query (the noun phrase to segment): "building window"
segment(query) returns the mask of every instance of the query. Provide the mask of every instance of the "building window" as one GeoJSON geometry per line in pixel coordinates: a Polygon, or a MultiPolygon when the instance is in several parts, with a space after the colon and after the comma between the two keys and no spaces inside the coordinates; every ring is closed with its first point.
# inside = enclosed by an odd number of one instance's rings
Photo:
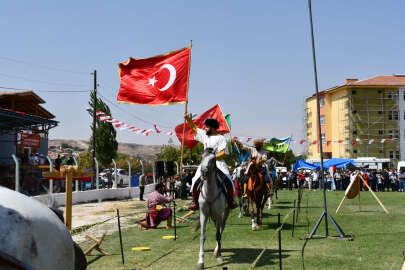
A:
{"type": "Polygon", "coordinates": [[[379,150],[379,154],[383,154],[383,150],[379,150]]]}
{"type": "Polygon", "coordinates": [[[398,139],[399,139],[399,130],[395,130],[395,138],[398,139]]]}
{"type": "Polygon", "coordinates": [[[319,100],[320,107],[323,107],[325,105],[325,101],[324,97],[321,97],[319,100]]]}
{"type": "Polygon", "coordinates": [[[399,119],[399,115],[398,111],[394,111],[393,114],[394,116],[394,120],[398,120],[399,119]]]}
{"type": "Polygon", "coordinates": [[[357,135],[357,130],[354,130],[353,133],[353,135],[357,135]]]}
{"type": "Polygon", "coordinates": [[[394,152],[392,151],[389,152],[389,156],[392,160],[394,157],[394,152]]]}
{"type": "Polygon", "coordinates": [[[353,149],[353,153],[355,153],[356,155],[357,151],[356,148],[354,151],[353,149]]]}
{"type": "Polygon", "coordinates": [[[357,110],[353,110],[353,112],[351,113],[356,114],[357,112],[357,110]]]}
{"type": "Polygon", "coordinates": [[[378,114],[382,114],[383,112],[382,111],[378,111],[378,114]]]}
{"type": "Polygon", "coordinates": [[[405,100],[405,90],[403,93],[403,100],[405,100]]]}
{"type": "Polygon", "coordinates": [[[393,118],[393,113],[394,112],[390,111],[388,113],[388,120],[392,120],[393,118]]]}
{"type": "Polygon", "coordinates": [[[397,161],[398,160],[400,159],[400,155],[399,151],[396,151],[395,153],[397,161]]]}
{"type": "Polygon", "coordinates": [[[320,116],[320,125],[325,125],[325,116],[320,116]]]}
{"type": "Polygon", "coordinates": [[[388,97],[387,95],[388,99],[392,99],[392,91],[388,91],[388,97]]]}
{"type": "Polygon", "coordinates": [[[322,133],[321,135],[321,139],[324,144],[325,141],[325,133],[322,133]]]}
{"type": "Polygon", "coordinates": [[[392,139],[393,137],[393,131],[391,130],[389,130],[388,134],[389,132],[389,138],[392,139]]]}
{"type": "Polygon", "coordinates": [[[352,90],[352,95],[356,95],[356,90],[352,90]]]}
{"type": "Polygon", "coordinates": [[[378,94],[381,94],[382,92],[382,90],[378,90],[378,94]]]}
{"type": "Polygon", "coordinates": [[[384,134],[383,130],[379,130],[378,133],[379,135],[383,135],[384,134]]]}

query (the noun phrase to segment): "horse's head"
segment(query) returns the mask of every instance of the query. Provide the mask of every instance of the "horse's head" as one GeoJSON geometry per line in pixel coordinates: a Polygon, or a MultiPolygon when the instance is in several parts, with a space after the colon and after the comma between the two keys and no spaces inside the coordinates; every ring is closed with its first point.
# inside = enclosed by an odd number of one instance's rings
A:
{"type": "Polygon", "coordinates": [[[214,149],[210,148],[206,148],[203,153],[202,155],[201,162],[201,173],[202,179],[207,178],[208,174],[211,172],[215,172],[216,161],[216,157],[214,149]]]}

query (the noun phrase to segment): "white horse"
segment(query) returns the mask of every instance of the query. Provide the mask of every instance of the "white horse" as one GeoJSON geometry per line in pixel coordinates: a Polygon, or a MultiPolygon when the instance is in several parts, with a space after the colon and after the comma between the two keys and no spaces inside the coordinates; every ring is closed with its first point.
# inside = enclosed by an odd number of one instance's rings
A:
{"type": "MultiPolygon", "coordinates": [[[[0,186],[0,249],[3,254],[10,258],[18,261],[36,270],[73,270],[86,269],[87,265],[84,255],[80,248],[74,243],[68,230],[64,224],[60,219],[53,211],[43,204],[33,199],[22,194],[0,186]]],[[[0,269],[15,269],[10,267],[10,264],[3,261],[0,264],[0,269]]]]}
{"type": "Polygon", "coordinates": [[[245,176],[244,175],[246,168],[246,164],[242,163],[237,166],[234,170],[232,175],[232,179],[234,182],[234,184],[236,180],[238,184],[239,196],[239,213],[238,218],[240,218],[243,216],[242,209],[243,209],[245,214],[248,214],[249,203],[248,199],[243,197],[242,195],[244,186],[243,179],[245,176]]]}
{"type": "Polygon", "coordinates": [[[226,198],[220,185],[217,175],[216,158],[213,149],[206,148],[202,156],[201,163],[201,173],[202,189],[199,198],[201,231],[200,242],[200,250],[198,264],[197,263],[198,269],[204,269],[204,244],[206,237],[206,224],[209,217],[213,220],[216,227],[216,238],[217,244],[213,254],[217,259],[218,262],[223,262],[223,258],[221,254],[221,239],[225,226],[226,220],[229,214],[229,210],[226,198]]]}

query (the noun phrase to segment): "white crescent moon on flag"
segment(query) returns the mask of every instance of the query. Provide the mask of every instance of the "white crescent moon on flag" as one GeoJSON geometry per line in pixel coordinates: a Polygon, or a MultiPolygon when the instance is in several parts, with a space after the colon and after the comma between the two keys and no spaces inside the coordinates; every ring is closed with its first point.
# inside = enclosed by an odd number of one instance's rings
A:
{"type": "Polygon", "coordinates": [[[159,69],[161,70],[165,68],[169,71],[170,75],[169,79],[166,85],[162,88],[157,88],[161,91],[164,91],[171,87],[171,86],[174,82],[176,78],[176,69],[170,64],[165,64],[159,69]]]}

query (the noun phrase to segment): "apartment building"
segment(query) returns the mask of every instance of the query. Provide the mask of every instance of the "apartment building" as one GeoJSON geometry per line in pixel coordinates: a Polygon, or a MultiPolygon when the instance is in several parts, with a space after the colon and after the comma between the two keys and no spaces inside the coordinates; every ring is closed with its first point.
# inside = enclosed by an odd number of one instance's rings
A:
{"type": "MultiPolygon", "coordinates": [[[[344,84],[324,90],[319,93],[320,99],[321,129],[324,158],[351,158],[366,157],[389,158],[394,162],[405,158],[405,75],[382,75],[363,80],[353,79],[345,79],[344,84]]],[[[305,115],[306,135],[308,143],[307,155],[309,159],[319,159],[319,138],[316,99],[316,95],[306,98],[305,115]]]]}

